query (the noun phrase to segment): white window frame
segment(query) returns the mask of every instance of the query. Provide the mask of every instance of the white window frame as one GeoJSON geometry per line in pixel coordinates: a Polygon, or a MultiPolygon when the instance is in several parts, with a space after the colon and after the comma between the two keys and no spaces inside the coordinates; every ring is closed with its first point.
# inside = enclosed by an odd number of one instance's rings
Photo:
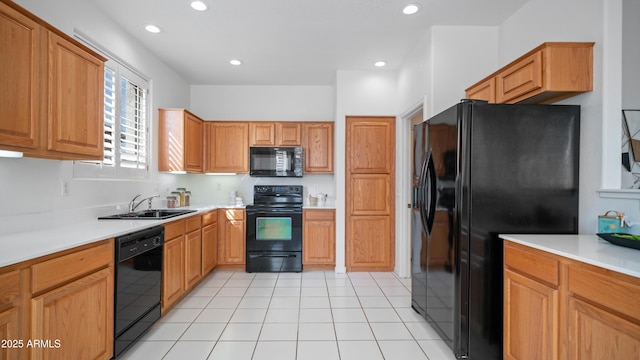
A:
{"type": "MultiPolygon", "coordinates": [[[[152,121],[150,109],[150,80],[127,64],[104,49],[98,46],[76,30],[75,36],[87,45],[95,50],[108,59],[105,63],[104,111],[105,129],[105,145],[111,137],[113,150],[113,161],[74,161],[73,168],[73,177],[89,179],[149,179],[150,171],[152,139],[151,134],[152,121]],[[142,114],[138,115],[146,122],[143,126],[144,150],[141,156],[145,160],[142,168],[123,167],[120,130],[124,128],[121,111],[123,103],[121,92],[122,86],[121,82],[123,78],[134,85],[143,89],[144,102],[142,114]],[[108,136],[107,120],[110,116],[113,120],[114,136],[108,136]],[[107,79],[107,72],[112,72],[114,76],[114,81],[110,83],[107,79]],[[110,90],[114,92],[115,98],[109,96],[110,90]],[[113,86],[109,90],[108,86],[113,86]]],[[[129,162],[133,164],[136,160],[129,162]]],[[[105,146],[106,151],[109,146],[105,146]]],[[[105,158],[107,154],[105,150],[105,158]]]]}

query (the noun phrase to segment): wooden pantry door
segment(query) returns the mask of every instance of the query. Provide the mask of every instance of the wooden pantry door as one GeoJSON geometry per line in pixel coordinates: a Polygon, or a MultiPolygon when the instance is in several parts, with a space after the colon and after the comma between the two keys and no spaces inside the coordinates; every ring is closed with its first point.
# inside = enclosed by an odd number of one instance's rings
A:
{"type": "Polygon", "coordinates": [[[395,194],[395,117],[346,117],[346,124],[346,261],[347,271],[392,271],[395,263],[395,194]]]}

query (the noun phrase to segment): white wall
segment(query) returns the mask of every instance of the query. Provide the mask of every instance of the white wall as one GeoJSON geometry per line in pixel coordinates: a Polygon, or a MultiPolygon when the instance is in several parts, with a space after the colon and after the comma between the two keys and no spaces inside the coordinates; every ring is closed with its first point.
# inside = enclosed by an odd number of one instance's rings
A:
{"type": "MultiPolygon", "coordinates": [[[[221,120],[260,121],[264,120],[281,121],[334,121],[334,104],[335,90],[333,86],[230,86],[208,85],[191,85],[191,100],[189,109],[204,120],[221,120]]],[[[229,191],[238,190],[246,203],[251,203],[253,198],[253,186],[259,184],[300,184],[304,186],[305,199],[308,194],[315,194],[314,185],[318,184],[318,192],[328,193],[328,204],[336,198],[334,175],[306,175],[301,178],[252,178],[247,175],[223,176],[187,175],[195,201],[226,203],[229,191]]]]}
{"type": "MultiPolygon", "coordinates": [[[[620,122],[622,73],[620,69],[622,48],[621,42],[622,0],[530,0],[496,30],[492,28],[479,29],[459,27],[433,27],[407,59],[399,73],[400,114],[415,104],[422,96],[427,95],[427,116],[435,114],[447,106],[458,101],[465,88],[545,41],[592,41],[596,43],[594,50],[594,88],[592,92],[568,99],[560,103],[581,105],[580,220],[580,233],[595,233],[597,215],[611,209],[622,211],[640,223],[640,211],[636,194],[598,193],[601,188],[620,188],[620,122]],[[456,43],[466,43],[469,49],[474,49],[473,55],[465,59],[463,51],[456,43]],[[468,68],[473,74],[455,73],[456,68],[468,68]]],[[[625,11],[637,30],[637,1],[624,0],[633,3],[633,7],[625,5],[625,11]]],[[[637,81],[628,81],[626,87],[633,94],[640,86],[637,81]]],[[[640,74],[632,69],[630,79],[636,79],[640,74]]],[[[628,39],[637,43],[636,36],[628,39]]]]}
{"type": "MultiPolygon", "coordinates": [[[[95,217],[94,209],[106,205],[127,203],[135,194],[165,194],[165,190],[172,189],[181,184],[180,179],[171,175],[157,174],[157,144],[152,139],[151,174],[150,180],[140,181],[106,180],[84,180],[72,178],[72,161],[32,159],[10,159],[0,158],[0,197],[6,206],[0,207],[0,232],[23,231],[25,224],[15,219],[26,217],[39,220],[31,222],[29,226],[47,225],[45,219],[55,219],[59,221],[73,221],[85,216],[95,217]],[[62,180],[70,182],[70,196],[62,197],[62,180]],[[71,211],[74,216],[51,216],[49,212],[71,211]]],[[[73,0],[44,1],[32,0],[18,0],[17,3],[72,37],[75,27],[97,43],[125,61],[151,79],[151,110],[153,129],[157,128],[157,107],[186,107],[189,103],[189,86],[180,76],[145,49],[143,45],[135,41],[89,2],[73,0]]],[[[154,132],[150,138],[155,139],[154,132]]]]}
{"type": "Polygon", "coordinates": [[[432,28],[432,42],[430,52],[433,72],[428,95],[428,104],[427,115],[432,116],[450,107],[465,97],[465,89],[494,72],[498,67],[498,27],[464,27],[438,26],[432,28]]]}
{"type": "Polygon", "coordinates": [[[192,85],[190,89],[191,93],[190,110],[203,119],[208,120],[247,120],[308,121],[332,121],[334,116],[334,94],[335,90],[333,86],[248,86],[192,85]]]}
{"type": "MultiPolygon", "coordinates": [[[[560,102],[567,104],[578,104],[582,106],[581,122],[580,205],[579,232],[584,233],[596,233],[597,215],[609,210],[623,211],[633,219],[640,219],[640,211],[637,200],[601,197],[598,191],[602,188],[620,188],[620,142],[621,80],[620,63],[621,59],[620,32],[622,15],[621,8],[621,0],[530,0],[500,27],[500,64],[508,63],[527,50],[536,46],[545,41],[594,41],[594,91],[560,102]]],[[[637,23],[637,15],[633,18],[637,23]]]]}
{"type": "Polygon", "coordinates": [[[622,103],[623,109],[640,109],[640,36],[640,21],[637,19],[640,14],[640,1],[634,0],[623,0],[623,31],[622,38],[623,42],[622,51],[622,67],[624,75],[622,82],[622,103]]]}

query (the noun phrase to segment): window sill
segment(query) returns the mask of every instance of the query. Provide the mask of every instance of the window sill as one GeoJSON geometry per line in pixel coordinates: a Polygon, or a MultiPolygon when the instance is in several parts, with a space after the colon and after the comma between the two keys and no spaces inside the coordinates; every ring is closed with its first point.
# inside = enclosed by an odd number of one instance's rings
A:
{"type": "Polygon", "coordinates": [[[625,199],[629,200],[636,199],[640,200],[640,190],[634,189],[600,189],[598,191],[601,198],[614,198],[625,199]]]}

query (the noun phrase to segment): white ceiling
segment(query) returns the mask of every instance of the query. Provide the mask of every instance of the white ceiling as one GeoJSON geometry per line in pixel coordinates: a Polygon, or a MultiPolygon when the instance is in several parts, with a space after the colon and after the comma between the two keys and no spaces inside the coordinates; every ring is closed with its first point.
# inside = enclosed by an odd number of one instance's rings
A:
{"type": "Polygon", "coordinates": [[[373,61],[384,60],[389,64],[383,69],[395,70],[432,25],[498,25],[524,4],[527,0],[259,0],[203,0],[210,8],[204,12],[196,12],[189,7],[190,0],[91,0],[116,22],[192,84],[249,85],[333,85],[337,70],[374,70],[373,61]],[[413,15],[402,15],[402,8],[409,3],[421,4],[421,11],[413,15]],[[158,34],[150,34],[143,27],[151,22],[163,30],[158,34]],[[233,66],[228,63],[232,59],[242,59],[243,66],[233,66]]]}

